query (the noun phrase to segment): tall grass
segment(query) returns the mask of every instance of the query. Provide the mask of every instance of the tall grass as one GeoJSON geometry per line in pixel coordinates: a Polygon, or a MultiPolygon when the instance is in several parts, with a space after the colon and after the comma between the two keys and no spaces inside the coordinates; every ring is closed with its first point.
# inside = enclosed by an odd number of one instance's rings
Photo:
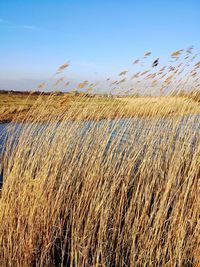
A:
{"type": "MultiPolygon", "coordinates": [[[[58,123],[54,116],[48,115],[48,120],[42,124],[39,119],[20,127],[11,128],[4,160],[4,182],[0,204],[0,258],[1,266],[200,266],[199,250],[200,240],[199,210],[200,196],[199,177],[200,173],[199,140],[199,116],[181,116],[174,118],[136,118],[96,120],[71,120],[71,115],[74,110],[72,107],[58,116],[58,123]]],[[[76,117],[83,111],[76,108],[76,117]]],[[[102,114],[109,107],[105,106],[101,109],[102,114]]],[[[115,105],[118,111],[124,107],[115,105]]]]}
{"type": "MultiPolygon", "coordinates": [[[[60,105],[66,99],[58,97],[59,105],[55,104],[54,94],[48,96],[46,103],[39,97],[30,108],[21,124],[11,124],[3,157],[3,169],[4,181],[0,201],[0,266],[20,267],[35,266],[39,267],[60,266],[103,266],[173,266],[200,266],[200,186],[199,182],[200,172],[200,147],[199,143],[200,115],[197,94],[171,97],[159,97],[149,101],[149,97],[123,99],[113,98],[94,103],[94,99],[83,95],[78,96],[68,105],[60,105]],[[130,103],[131,111],[125,110],[130,103]],[[187,100],[180,102],[180,96],[187,100]],[[188,103],[195,105],[193,110],[188,103]]],[[[155,85],[155,76],[163,75],[164,68],[169,72],[161,84],[161,94],[172,81],[170,71],[177,77],[184,67],[176,62],[176,68],[162,67],[157,73],[141,72],[155,85]]],[[[127,71],[120,71],[118,84],[124,84],[127,71]]],[[[190,74],[196,79],[196,73],[200,66],[198,61],[190,74]]],[[[184,50],[179,50],[171,54],[173,59],[178,57],[184,50]]],[[[80,89],[86,86],[92,87],[87,80],[79,84],[80,89]]],[[[66,63],[59,68],[57,73],[61,72],[70,65],[66,63]]],[[[187,51],[187,60],[191,62],[191,47],[187,51]]],[[[155,59],[151,68],[157,67],[159,59],[155,59]]],[[[185,84],[181,83],[181,88],[186,86],[189,80],[186,78],[185,84]]],[[[150,56],[151,52],[146,52],[143,59],[150,56]]],[[[113,85],[117,83],[107,79],[113,85]]],[[[133,62],[138,65],[139,59],[133,62]]],[[[138,78],[137,72],[134,77],[138,78]]]]}

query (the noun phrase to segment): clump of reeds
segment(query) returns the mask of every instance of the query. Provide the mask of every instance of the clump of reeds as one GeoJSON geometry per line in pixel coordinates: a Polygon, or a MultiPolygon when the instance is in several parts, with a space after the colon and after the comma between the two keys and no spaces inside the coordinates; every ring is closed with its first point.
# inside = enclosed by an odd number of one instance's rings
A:
{"type": "Polygon", "coordinates": [[[8,141],[4,165],[4,182],[0,204],[0,261],[3,266],[187,266],[191,265],[196,266],[200,265],[199,248],[199,224],[198,220],[200,195],[199,186],[199,142],[197,116],[181,117],[174,119],[123,119],[94,121],[90,120],[84,121],[70,120],[71,110],[62,113],[62,120],[58,123],[49,115],[47,123],[34,122],[9,130],[14,133],[8,141]]]}
{"type": "MultiPolygon", "coordinates": [[[[185,116],[167,117],[163,107],[161,116],[137,116],[137,109],[133,119],[128,112],[126,117],[123,116],[124,106],[118,99],[113,99],[111,108],[103,101],[93,121],[95,109],[85,108],[91,99],[80,94],[67,108],[63,105],[58,113],[55,105],[53,93],[44,104],[40,97],[31,110],[27,114],[26,123],[11,125],[4,155],[4,181],[0,202],[0,266],[39,266],[43,267],[58,266],[200,266],[199,248],[200,244],[199,210],[200,198],[199,178],[200,174],[199,113],[185,116]],[[87,111],[87,120],[82,119],[87,111]],[[106,113],[106,119],[102,119],[106,113]],[[45,117],[45,121],[40,119],[45,117]]],[[[184,51],[177,51],[172,54],[172,58],[176,58],[184,51]]],[[[88,81],[84,81],[79,87],[88,86],[88,81]]],[[[157,58],[153,63],[153,68],[160,62],[157,58]]],[[[69,65],[65,64],[57,72],[61,71],[69,65]]],[[[124,77],[128,71],[124,71],[119,74],[124,77]]],[[[150,56],[151,52],[146,52],[144,58],[150,56]]]]}

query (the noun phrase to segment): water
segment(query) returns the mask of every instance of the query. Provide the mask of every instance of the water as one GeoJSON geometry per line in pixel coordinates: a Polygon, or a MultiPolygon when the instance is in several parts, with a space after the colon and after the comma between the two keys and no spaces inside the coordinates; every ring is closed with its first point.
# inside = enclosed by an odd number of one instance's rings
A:
{"type": "MultiPolygon", "coordinates": [[[[2,124],[0,124],[0,150],[1,154],[4,146],[4,144],[6,140],[6,135],[8,124],[6,123],[2,124]]],[[[3,178],[3,167],[1,165],[1,155],[0,158],[0,187],[2,186],[3,178]]]]}

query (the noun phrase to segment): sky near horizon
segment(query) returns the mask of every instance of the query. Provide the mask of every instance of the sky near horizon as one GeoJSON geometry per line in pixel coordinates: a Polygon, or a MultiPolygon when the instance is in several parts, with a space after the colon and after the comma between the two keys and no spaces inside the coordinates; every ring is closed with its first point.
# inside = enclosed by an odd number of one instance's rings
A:
{"type": "Polygon", "coordinates": [[[71,64],[67,74],[72,79],[102,79],[117,72],[121,69],[128,68],[133,60],[141,56],[147,51],[152,51],[156,58],[160,56],[166,59],[172,51],[194,45],[196,49],[200,49],[200,0],[194,0],[162,0],[131,0],[98,0],[56,0],[0,0],[0,89],[19,89],[32,85],[40,80],[50,79],[59,65],[69,60],[71,64]]]}

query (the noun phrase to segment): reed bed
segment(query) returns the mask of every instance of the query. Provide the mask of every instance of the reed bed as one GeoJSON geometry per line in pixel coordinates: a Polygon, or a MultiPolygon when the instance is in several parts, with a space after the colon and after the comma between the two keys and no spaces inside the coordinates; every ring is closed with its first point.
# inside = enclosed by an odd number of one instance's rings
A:
{"type": "MultiPolygon", "coordinates": [[[[197,92],[189,95],[185,93],[158,97],[115,97],[103,99],[99,101],[80,93],[69,105],[65,105],[66,97],[57,98],[58,105],[55,105],[55,94],[49,95],[44,102],[41,95],[31,106],[20,122],[11,124],[7,132],[7,140],[3,152],[3,184],[0,200],[0,265],[7,267],[36,267],[93,266],[98,267],[119,266],[164,266],[169,267],[200,266],[200,180],[200,112],[197,92]]],[[[118,84],[123,84],[128,71],[120,71],[118,84]]],[[[196,73],[200,66],[198,61],[190,74],[196,81],[196,73]]],[[[78,85],[79,89],[93,87],[86,80],[78,85]]],[[[185,51],[179,50],[170,55],[176,60],[185,51]]],[[[182,71],[182,66],[176,61],[177,69],[172,69],[176,78],[178,72],[182,71]]],[[[68,62],[58,68],[58,74],[70,66],[68,62]]],[[[193,47],[187,49],[187,60],[191,60],[193,47]]],[[[155,59],[152,64],[153,69],[159,65],[159,59],[155,59]]],[[[163,86],[169,85],[171,74],[163,82],[163,86]]],[[[163,73],[163,68],[156,74],[151,74],[151,79],[163,73]]],[[[143,59],[150,56],[151,52],[146,52],[143,59]]],[[[138,64],[141,59],[136,59],[133,64],[138,64]]],[[[150,75],[146,70],[141,75],[150,75]]],[[[64,81],[60,77],[57,84],[64,81]]],[[[45,84],[38,85],[43,88],[45,84]]]]}
{"type": "MultiPolygon", "coordinates": [[[[1,266],[200,266],[199,250],[200,240],[199,210],[200,198],[199,176],[200,172],[199,141],[199,114],[170,118],[124,118],[97,120],[71,120],[71,115],[75,108],[71,108],[59,115],[57,123],[54,116],[49,115],[45,123],[40,123],[40,118],[22,126],[16,125],[10,128],[4,159],[4,183],[0,203],[0,258],[1,266]]],[[[76,117],[80,116],[81,110],[76,109],[76,117]]],[[[115,105],[118,111],[124,107],[115,105]]],[[[107,105],[100,110],[104,113],[107,105]]],[[[41,107],[41,111],[46,107],[41,107]]]]}

